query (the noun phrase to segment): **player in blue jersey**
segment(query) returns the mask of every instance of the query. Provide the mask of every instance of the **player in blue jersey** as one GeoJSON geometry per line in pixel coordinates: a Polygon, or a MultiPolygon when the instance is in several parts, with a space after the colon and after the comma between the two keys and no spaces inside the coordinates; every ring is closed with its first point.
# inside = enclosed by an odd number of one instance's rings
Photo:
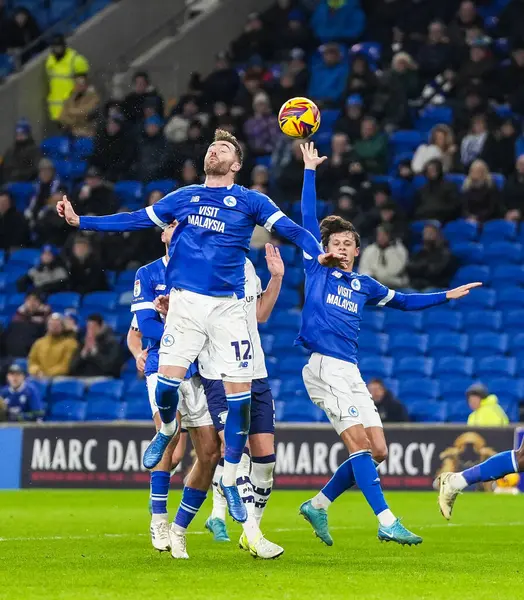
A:
{"type": "Polygon", "coordinates": [[[439,491],[439,496],[438,500],[441,513],[447,520],[451,519],[453,507],[457,497],[466,487],[483,482],[495,481],[509,474],[524,472],[524,440],[518,450],[510,450],[496,454],[479,464],[458,473],[445,472],[440,474],[436,481],[439,491]]]}
{"type": "MultiPolygon", "coordinates": [[[[185,446],[184,434],[182,447],[176,444],[177,435],[169,443],[160,462],[151,470],[151,520],[150,531],[153,546],[160,551],[171,551],[172,557],[187,559],[185,532],[205,499],[220,455],[219,441],[207,408],[207,402],[202,384],[194,366],[192,364],[180,386],[180,401],[178,405],[178,417],[183,428],[189,431],[197,457],[196,461],[185,483],[182,500],[171,528],[168,523],[167,502],[171,469],[181,460],[185,446]]],[[[162,240],[166,245],[166,256],[140,268],[136,275],[131,309],[147,353],[144,369],[152,412],[157,429],[161,426],[155,396],[158,366],[158,353],[164,330],[164,323],[154,304],[155,298],[165,294],[165,273],[168,262],[167,251],[177,223],[172,223],[162,231],[162,240]]],[[[144,356],[137,356],[140,362],[144,356]]]]}
{"type": "Polygon", "coordinates": [[[30,382],[26,380],[25,372],[21,366],[15,363],[8,368],[7,377],[7,385],[0,389],[0,412],[6,412],[8,421],[38,421],[42,419],[44,415],[44,409],[39,391],[30,382]]]}
{"type": "Polygon", "coordinates": [[[242,166],[242,149],[235,137],[225,131],[217,130],[214,141],[208,148],[204,161],[205,185],[189,185],[169,194],[155,205],[132,213],[122,213],[101,217],[77,216],[66,196],[57,206],[58,213],[71,225],[82,229],[104,231],[127,231],[156,226],[164,227],[175,220],[179,223],[171,242],[165,282],[171,295],[165,331],[161,344],[159,374],[156,396],[162,426],[143,456],[144,467],[151,468],[158,464],[169,442],[177,431],[176,412],[179,388],[188,367],[197,357],[205,344],[209,343],[217,371],[222,375],[228,402],[228,415],[224,430],[225,442],[224,472],[220,485],[226,498],[231,516],[242,523],[248,516],[235,484],[237,469],[247,440],[253,371],[253,357],[244,305],[244,264],[254,226],[259,224],[292,241],[322,266],[344,265],[344,259],[336,254],[324,252],[311,234],[285,216],[266,195],[235,185],[235,176],[242,166]]]}
{"type": "Polygon", "coordinates": [[[309,255],[304,255],[304,266],[306,274],[305,295],[301,327],[297,342],[311,352],[310,360],[303,370],[304,382],[312,401],[323,409],[349,452],[349,459],[342,464],[319,494],[301,505],[300,512],[313,527],[316,535],[329,546],[333,543],[328,527],[327,512],[329,505],[347,489],[357,484],[379,520],[378,539],[403,544],[419,544],[423,539],[408,531],[393,514],[386,503],[381,487],[376,465],[386,458],[387,450],[381,419],[359,371],[357,364],[358,334],[365,305],[386,306],[403,310],[419,310],[464,297],[473,288],[482,284],[473,283],[445,292],[422,294],[405,294],[391,290],[370,277],[353,272],[353,264],[360,251],[360,238],[353,225],[339,216],[326,217],[319,225],[316,212],[315,170],[327,157],[320,158],[312,142],[302,145],[305,167],[302,200],[303,223],[327,251],[345,255],[347,268],[319,269],[309,255]]]}

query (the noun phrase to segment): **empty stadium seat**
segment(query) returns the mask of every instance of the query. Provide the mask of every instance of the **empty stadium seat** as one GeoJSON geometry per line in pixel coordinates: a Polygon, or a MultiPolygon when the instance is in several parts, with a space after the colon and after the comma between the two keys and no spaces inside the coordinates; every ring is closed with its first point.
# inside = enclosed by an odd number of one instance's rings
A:
{"type": "MultiPolygon", "coordinates": [[[[490,282],[490,270],[488,266],[468,265],[466,266],[460,267],[453,278],[451,285],[455,287],[474,282],[481,282],[486,285],[490,282]]],[[[477,290],[473,290],[470,295],[474,295],[477,290]]]]}
{"type": "Polygon", "coordinates": [[[94,292],[84,295],[82,302],[82,309],[85,310],[113,311],[116,307],[117,301],[117,294],[113,292],[94,292]]]}
{"type": "Polygon", "coordinates": [[[448,223],[444,226],[443,231],[445,238],[452,244],[456,242],[475,241],[478,236],[478,225],[469,221],[463,219],[459,219],[448,223]]]}
{"type": "Polygon", "coordinates": [[[472,376],[474,371],[474,363],[472,358],[459,355],[453,355],[449,356],[444,356],[438,359],[435,368],[435,376],[441,379],[446,378],[451,375],[454,376],[472,376]]]}
{"type": "Polygon", "coordinates": [[[87,158],[93,154],[94,148],[94,143],[92,138],[86,137],[76,137],[78,138],[73,138],[71,149],[72,158],[76,160],[81,160],[87,158]]]}
{"type": "Polygon", "coordinates": [[[382,310],[365,310],[363,314],[363,318],[361,324],[361,329],[367,331],[374,331],[379,332],[383,331],[385,319],[385,312],[382,310]]]}
{"type": "Polygon", "coordinates": [[[452,244],[451,248],[453,255],[457,257],[463,265],[476,264],[484,264],[484,246],[479,243],[471,241],[457,241],[452,244]]]}
{"type": "Polygon", "coordinates": [[[466,423],[471,412],[471,410],[464,396],[458,396],[454,397],[451,397],[445,401],[446,409],[446,421],[452,423],[466,423]]]}
{"type": "Polygon", "coordinates": [[[428,355],[434,358],[438,358],[456,354],[465,354],[468,347],[468,335],[451,332],[446,333],[436,333],[430,336],[428,340],[428,355]]]}
{"type": "Polygon", "coordinates": [[[47,138],[42,141],[41,146],[42,153],[46,156],[52,159],[63,159],[70,153],[71,145],[71,137],[59,135],[57,136],[52,136],[47,138]]]}
{"type": "Polygon", "coordinates": [[[297,422],[317,422],[322,420],[322,411],[308,399],[303,399],[295,401],[284,402],[280,418],[282,421],[297,422]]]}
{"type": "Polygon", "coordinates": [[[285,265],[294,265],[297,259],[297,254],[295,246],[290,245],[286,244],[287,245],[282,245],[278,247],[282,259],[285,265]]]}
{"type": "Polygon", "coordinates": [[[466,177],[464,174],[454,173],[449,173],[445,175],[445,179],[455,184],[459,190],[461,190],[464,184],[466,177]]]}
{"type": "Polygon", "coordinates": [[[402,402],[408,404],[426,399],[429,400],[435,399],[439,397],[439,386],[437,381],[424,378],[408,378],[400,381],[399,388],[399,396],[402,402]]]}
{"type": "Polygon", "coordinates": [[[292,309],[290,310],[283,310],[277,312],[270,317],[270,321],[271,327],[274,327],[278,331],[287,329],[293,331],[297,335],[301,322],[301,310],[292,309]]]}
{"type": "Polygon", "coordinates": [[[462,328],[462,314],[459,312],[446,309],[436,308],[434,309],[425,311],[422,313],[423,317],[423,330],[428,333],[434,331],[439,332],[448,330],[451,331],[460,331],[462,328]]]}
{"type": "Polygon", "coordinates": [[[277,358],[273,356],[266,356],[266,370],[267,368],[269,378],[274,378],[278,377],[279,373],[279,369],[278,362],[277,358]]]}
{"type": "Polygon", "coordinates": [[[82,400],[84,393],[84,384],[77,380],[63,380],[63,381],[52,382],[49,392],[49,396],[53,403],[56,402],[74,400],[82,400]]]}
{"type": "Polygon", "coordinates": [[[515,286],[513,287],[507,287],[503,289],[499,289],[496,296],[497,308],[502,311],[508,311],[524,309],[524,295],[521,288],[515,286]]]}
{"type": "Polygon", "coordinates": [[[415,122],[415,128],[422,132],[428,132],[435,126],[439,124],[451,124],[453,120],[453,111],[451,107],[444,105],[434,105],[430,104],[421,111],[415,122]]]}
{"type": "Polygon", "coordinates": [[[19,267],[23,267],[28,269],[39,264],[41,254],[41,250],[37,249],[27,248],[23,248],[18,250],[13,251],[10,255],[8,264],[10,268],[14,266],[19,267]]]}
{"type": "Polygon", "coordinates": [[[297,335],[295,331],[286,331],[280,331],[275,335],[275,339],[273,345],[273,352],[280,350],[284,350],[288,351],[293,345],[297,335]]]}
{"type": "Polygon", "coordinates": [[[143,191],[143,195],[147,198],[152,191],[160,191],[164,196],[176,189],[177,181],[170,179],[165,180],[156,180],[146,184],[143,191]]]}
{"type": "Polygon", "coordinates": [[[137,181],[129,180],[115,182],[114,191],[116,195],[124,205],[129,204],[134,205],[142,201],[142,183],[137,181]]]}
{"type": "Polygon", "coordinates": [[[82,421],[85,419],[86,407],[86,403],[78,400],[63,400],[55,402],[51,405],[48,420],[55,421],[82,421]]]}
{"type": "Polygon", "coordinates": [[[287,356],[281,358],[279,365],[279,371],[282,375],[287,374],[301,373],[303,368],[307,362],[307,358],[304,356],[287,356]]]}
{"type": "Polygon", "coordinates": [[[54,310],[61,312],[69,308],[77,309],[79,307],[81,298],[80,294],[73,292],[57,292],[48,296],[47,302],[52,308],[54,310]]]}
{"type": "Polygon", "coordinates": [[[280,380],[279,381],[279,392],[281,399],[285,400],[294,396],[298,395],[309,398],[301,375],[300,376],[298,371],[295,375],[296,376],[290,375],[280,380]]]}
{"type": "Polygon", "coordinates": [[[87,407],[85,415],[85,420],[92,421],[96,420],[107,421],[115,420],[124,418],[125,411],[125,407],[123,403],[113,401],[108,399],[98,400],[90,399],[88,398],[87,407]]]}
{"type": "Polygon", "coordinates": [[[426,137],[418,131],[410,130],[400,130],[393,133],[390,137],[389,142],[392,155],[397,155],[400,153],[409,152],[413,152],[422,144],[426,142],[426,137]]]}
{"type": "Polygon", "coordinates": [[[141,397],[139,401],[131,403],[124,404],[124,415],[126,419],[131,420],[144,420],[151,421],[151,408],[146,395],[145,397],[141,397]]]}
{"type": "Polygon", "coordinates": [[[421,331],[423,316],[422,312],[405,312],[392,310],[385,313],[384,328],[388,333],[393,334],[399,331],[403,332],[414,331],[412,332],[421,331]]]}
{"type": "Polygon", "coordinates": [[[431,377],[433,370],[433,361],[431,358],[417,357],[405,357],[395,361],[393,371],[396,377],[402,378],[405,377],[431,377]]]}
{"type": "MultiPolygon", "coordinates": [[[[512,354],[524,353],[524,340],[523,321],[513,322],[512,320],[508,320],[505,327],[512,328],[517,326],[520,330],[520,332],[515,331],[510,334],[509,338],[509,349],[512,354]]],[[[508,315],[508,319],[513,316],[516,320],[521,317],[524,318],[524,310],[520,310],[518,311],[511,311],[508,315]]]]}
{"type": "Polygon", "coordinates": [[[298,307],[301,303],[301,297],[299,291],[295,289],[282,288],[276,304],[277,309],[289,309],[298,307]]]}
{"type": "Polygon", "coordinates": [[[373,353],[382,355],[387,354],[388,349],[389,337],[387,334],[382,334],[370,332],[361,332],[359,336],[358,343],[359,351],[373,353]]]}
{"type": "Polygon", "coordinates": [[[524,269],[521,265],[501,264],[500,265],[494,266],[492,270],[492,286],[495,288],[505,288],[505,287],[518,285],[524,287],[524,269]]]}
{"type": "Polygon", "coordinates": [[[522,264],[523,248],[521,244],[515,242],[505,241],[494,241],[487,244],[484,249],[484,259],[485,263],[494,267],[503,263],[509,263],[522,264]]]}
{"type": "Polygon", "coordinates": [[[477,374],[482,377],[510,377],[515,375],[517,363],[515,358],[509,358],[501,356],[489,356],[479,360],[477,364],[477,374]]]}
{"type": "Polygon", "coordinates": [[[491,175],[492,179],[496,186],[499,190],[502,190],[505,184],[506,180],[505,176],[503,174],[499,173],[491,173],[491,175]]]}
{"type": "Polygon", "coordinates": [[[303,268],[299,267],[288,267],[286,270],[285,276],[283,280],[283,286],[291,288],[297,288],[303,284],[305,278],[305,274],[303,268]]]}
{"type": "Polygon", "coordinates": [[[483,376],[483,382],[487,385],[489,392],[495,394],[500,398],[511,399],[517,402],[517,403],[524,399],[524,379],[517,379],[510,377],[497,377],[483,376]]]}
{"type": "Polygon", "coordinates": [[[469,294],[459,300],[453,301],[453,305],[458,308],[463,312],[470,310],[480,310],[492,308],[497,304],[497,295],[494,290],[482,287],[471,290],[469,294]]]}
{"type": "Polygon", "coordinates": [[[487,244],[496,241],[501,241],[503,240],[512,241],[516,239],[517,228],[515,223],[501,219],[489,221],[484,224],[480,238],[480,241],[486,245],[487,244]]]}
{"type": "Polygon", "coordinates": [[[446,407],[445,403],[429,400],[415,402],[409,405],[408,410],[411,418],[416,422],[441,422],[446,420],[446,407]]]}
{"type": "Polygon", "coordinates": [[[35,192],[35,184],[28,182],[14,182],[8,184],[7,188],[10,193],[15,201],[16,207],[19,211],[23,211],[27,208],[29,204],[31,199],[35,192]]]}
{"type": "Polygon", "coordinates": [[[428,346],[428,340],[427,335],[398,333],[390,336],[389,345],[389,350],[390,354],[396,357],[421,355],[425,354],[428,346]]]}
{"type": "Polygon", "coordinates": [[[119,401],[122,399],[124,385],[122,380],[107,380],[94,383],[90,386],[89,386],[86,397],[89,402],[99,399],[119,401]]]}
{"type": "MultiPolygon", "coordinates": [[[[472,384],[472,380],[471,376],[463,376],[450,374],[446,369],[445,376],[441,376],[441,372],[438,371],[438,364],[434,374],[439,377],[440,387],[440,395],[442,400],[446,401],[453,397],[460,397],[464,402],[466,397],[465,394],[467,389],[472,384]]],[[[472,360],[471,358],[466,360],[472,360]]]]}
{"type": "Polygon", "coordinates": [[[496,332],[500,330],[502,325],[502,313],[499,311],[474,310],[470,311],[466,311],[463,316],[463,327],[466,332],[471,333],[490,331],[496,332]]]}
{"type": "Polygon", "coordinates": [[[391,358],[381,357],[375,357],[363,358],[359,363],[359,367],[363,377],[366,380],[375,377],[385,378],[391,376],[393,371],[393,362],[391,358]]]}
{"type": "Polygon", "coordinates": [[[505,412],[510,422],[518,422],[520,415],[519,404],[513,399],[509,398],[505,398],[501,397],[503,398],[499,398],[499,403],[505,412]]]}
{"type": "MultiPolygon", "coordinates": [[[[508,336],[504,334],[488,332],[486,333],[480,333],[474,334],[470,337],[469,354],[475,358],[480,358],[488,356],[493,356],[494,359],[497,355],[502,355],[506,353],[508,346],[508,336]]],[[[477,373],[481,374],[483,372],[479,369],[477,373]]]]}

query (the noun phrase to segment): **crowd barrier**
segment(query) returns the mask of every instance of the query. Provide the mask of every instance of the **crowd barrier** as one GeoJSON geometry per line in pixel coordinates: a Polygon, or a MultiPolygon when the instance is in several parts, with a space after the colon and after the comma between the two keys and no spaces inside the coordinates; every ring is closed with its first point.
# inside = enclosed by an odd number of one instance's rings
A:
{"type": "MultiPolygon", "coordinates": [[[[151,439],[152,429],[150,424],[45,424],[0,427],[0,489],[37,488],[146,488],[150,478],[141,463],[142,454],[151,439]]],[[[516,446],[524,436],[524,428],[513,427],[469,429],[464,426],[439,426],[406,424],[385,426],[389,457],[379,468],[384,489],[432,489],[433,478],[441,470],[460,470],[484,460],[493,454],[516,446]]],[[[324,484],[347,457],[347,451],[329,425],[280,424],[276,433],[276,452],[275,487],[282,489],[316,489],[324,484]]],[[[195,456],[189,447],[181,464],[172,479],[172,487],[181,487],[185,476],[191,468],[195,456]]]]}

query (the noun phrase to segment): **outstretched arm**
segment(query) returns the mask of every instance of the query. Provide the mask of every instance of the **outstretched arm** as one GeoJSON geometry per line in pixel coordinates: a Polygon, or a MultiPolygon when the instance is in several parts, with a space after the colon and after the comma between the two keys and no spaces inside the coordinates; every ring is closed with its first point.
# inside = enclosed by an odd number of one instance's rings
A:
{"type": "Polygon", "coordinates": [[[318,151],[314,146],[313,142],[301,144],[301,146],[304,162],[304,176],[301,201],[301,209],[304,228],[311,232],[314,237],[320,242],[321,237],[316,208],[316,202],[317,202],[315,181],[316,177],[316,168],[325,161],[328,157],[319,157],[318,151]]]}
{"type": "Polygon", "coordinates": [[[377,302],[377,306],[386,306],[406,311],[411,311],[420,310],[444,303],[450,300],[459,299],[469,294],[470,290],[483,285],[479,281],[461,286],[448,291],[432,293],[418,293],[406,294],[389,290],[387,295],[381,300],[377,302]]]}

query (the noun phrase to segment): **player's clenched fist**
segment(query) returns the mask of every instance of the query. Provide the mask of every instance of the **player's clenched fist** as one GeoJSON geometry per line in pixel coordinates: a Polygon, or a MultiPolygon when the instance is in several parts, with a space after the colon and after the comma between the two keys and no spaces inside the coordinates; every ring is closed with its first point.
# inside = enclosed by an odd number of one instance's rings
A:
{"type": "Polygon", "coordinates": [[[66,195],[64,195],[62,200],[57,203],[57,211],[59,216],[65,219],[68,224],[74,227],[79,227],[79,217],[74,210],[71,203],[68,199],[66,195]]]}

